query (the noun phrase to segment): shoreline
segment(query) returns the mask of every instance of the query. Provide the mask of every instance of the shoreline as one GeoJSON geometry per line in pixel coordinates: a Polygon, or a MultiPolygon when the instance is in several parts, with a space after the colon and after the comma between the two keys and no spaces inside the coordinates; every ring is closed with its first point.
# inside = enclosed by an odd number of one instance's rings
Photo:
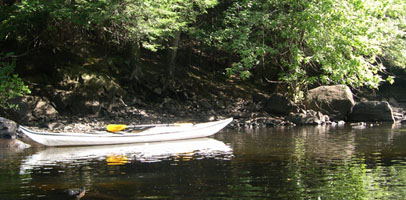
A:
{"type": "MultiPolygon", "coordinates": [[[[274,115],[264,112],[258,111],[246,113],[240,112],[232,112],[225,110],[209,110],[205,109],[194,112],[183,111],[178,113],[178,115],[166,112],[161,112],[154,110],[148,112],[143,109],[138,109],[138,113],[127,112],[124,110],[133,110],[137,108],[126,107],[122,110],[110,113],[106,116],[86,116],[82,117],[78,116],[59,116],[51,118],[42,118],[22,124],[35,130],[44,131],[69,132],[90,132],[93,130],[103,130],[109,124],[160,124],[186,122],[198,123],[201,122],[213,121],[233,117],[234,119],[228,127],[234,129],[250,129],[285,126],[305,126],[324,125],[339,126],[347,124],[356,124],[359,122],[355,122],[340,120],[329,120],[329,116],[320,113],[312,110],[301,110],[298,112],[292,112],[287,115],[274,115]],[[304,119],[302,119],[304,123],[299,123],[291,116],[299,116],[302,115],[304,119]],[[325,119],[319,119],[325,117],[325,119]]],[[[361,122],[369,124],[390,123],[406,123],[406,119],[402,118],[393,122],[377,121],[363,121],[361,122]]],[[[396,107],[392,106],[398,115],[404,113],[406,109],[403,107],[396,107]]]]}

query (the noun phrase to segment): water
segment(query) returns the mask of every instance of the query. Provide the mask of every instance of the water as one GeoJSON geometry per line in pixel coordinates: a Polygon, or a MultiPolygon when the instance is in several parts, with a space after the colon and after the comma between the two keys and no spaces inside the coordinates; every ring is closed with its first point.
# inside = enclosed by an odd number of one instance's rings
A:
{"type": "Polygon", "coordinates": [[[20,152],[12,152],[3,147],[0,151],[0,199],[74,199],[67,194],[68,189],[86,187],[86,195],[81,199],[403,199],[406,195],[406,133],[406,127],[391,125],[382,125],[360,129],[348,127],[313,126],[303,127],[288,127],[252,130],[225,130],[217,134],[214,138],[172,142],[101,147],[61,148],[33,148],[20,152]]]}

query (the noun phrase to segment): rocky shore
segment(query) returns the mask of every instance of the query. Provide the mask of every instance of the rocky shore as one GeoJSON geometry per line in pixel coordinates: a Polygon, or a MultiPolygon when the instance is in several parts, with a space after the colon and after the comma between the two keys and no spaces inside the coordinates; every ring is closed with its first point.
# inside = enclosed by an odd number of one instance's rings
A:
{"type": "MultiPolygon", "coordinates": [[[[379,101],[375,100],[364,100],[356,102],[351,91],[347,86],[336,85],[334,86],[322,86],[308,91],[304,105],[296,105],[287,98],[280,94],[273,95],[268,98],[251,99],[247,100],[242,99],[230,100],[213,100],[205,99],[180,102],[166,97],[163,102],[147,104],[136,100],[131,104],[121,99],[117,100],[113,106],[106,107],[98,103],[93,110],[99,110],[92,115],[82,116],[66,116],[60,114],[49,101],[41,99],[32,100],[36,97],[25,97],[25,100],[21,100],[20,109],[8,116],[19,117],[19,124],[41,131],[70,132],[86,132],[94,130],[103,130],[106,125],[110,123],[136,124],[151,123],[196,122],[211,121],[229,117],[233,117],[235,121],[228,127],[233,129],[304,125],[339,125],[349,122],[406,122],[405,104],[397,101],[393,98],[379,101]]],[[[7,138],[14,138],[18,136],[16,122],[0,117],[0,137],[7,138]]],[[[87,110],[92,110],[90,105],[87,110]]]]}

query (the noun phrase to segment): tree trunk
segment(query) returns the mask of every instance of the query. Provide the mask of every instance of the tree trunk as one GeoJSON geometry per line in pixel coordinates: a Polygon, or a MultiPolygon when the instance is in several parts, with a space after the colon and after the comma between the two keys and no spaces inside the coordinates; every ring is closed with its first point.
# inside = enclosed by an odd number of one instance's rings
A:
{"type": "Polygon", "coordinates": [[[171,42],[168,53],[168,73],[169,77],[167,77],[171,80],[173,80],[174,76],[174,73],[176,65],[176,60],[177,52],[179,44],[181,33],[180,31],[177,31],[174,36],[171,42]]]}
{"type": "Polygon", "coordinates": [[[129,67],[132,68],[132,72],[130,76],[130,80],[134,80],[139,81],[141,75],[141,66],[139,62],[140,60],[140,47],[138,43],[133,43],[135,44],[131,44],[130,48],[130,52],[129,67]]]}

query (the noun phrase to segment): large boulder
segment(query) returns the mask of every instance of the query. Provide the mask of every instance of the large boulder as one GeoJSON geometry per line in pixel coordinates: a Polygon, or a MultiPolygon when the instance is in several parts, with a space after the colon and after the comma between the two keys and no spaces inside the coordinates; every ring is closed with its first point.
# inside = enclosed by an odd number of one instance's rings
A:
{"type": "Polygon", "coordinates": [[[356,104],[353,108],[351,115],[350,115],[348,120],[351,121],[357,122],[374,121],[385,121],[394,122],[394,118],[392,109],[388,102],[384,101],[367,101],[363,102],[360,102],[356,104]]]}
{"type": "Polygon", "coordinates": [[[352,93],[349,87],[344,85],[334,85],[332,86],[322,86],[309,90],[306,96],[305,102],[307,109],[309,109],[321,112],[324,114],[329,115],[332,120],[345,120],[347,116],[351,113],[352,109],[355,104],[352,93]]]}
{"type": "Polygon", "coordinates": [[[17,134],[17,126],[16,122],[13,121],[2,117],[0,117],[0,138],[15,138],[17,134]]]}

